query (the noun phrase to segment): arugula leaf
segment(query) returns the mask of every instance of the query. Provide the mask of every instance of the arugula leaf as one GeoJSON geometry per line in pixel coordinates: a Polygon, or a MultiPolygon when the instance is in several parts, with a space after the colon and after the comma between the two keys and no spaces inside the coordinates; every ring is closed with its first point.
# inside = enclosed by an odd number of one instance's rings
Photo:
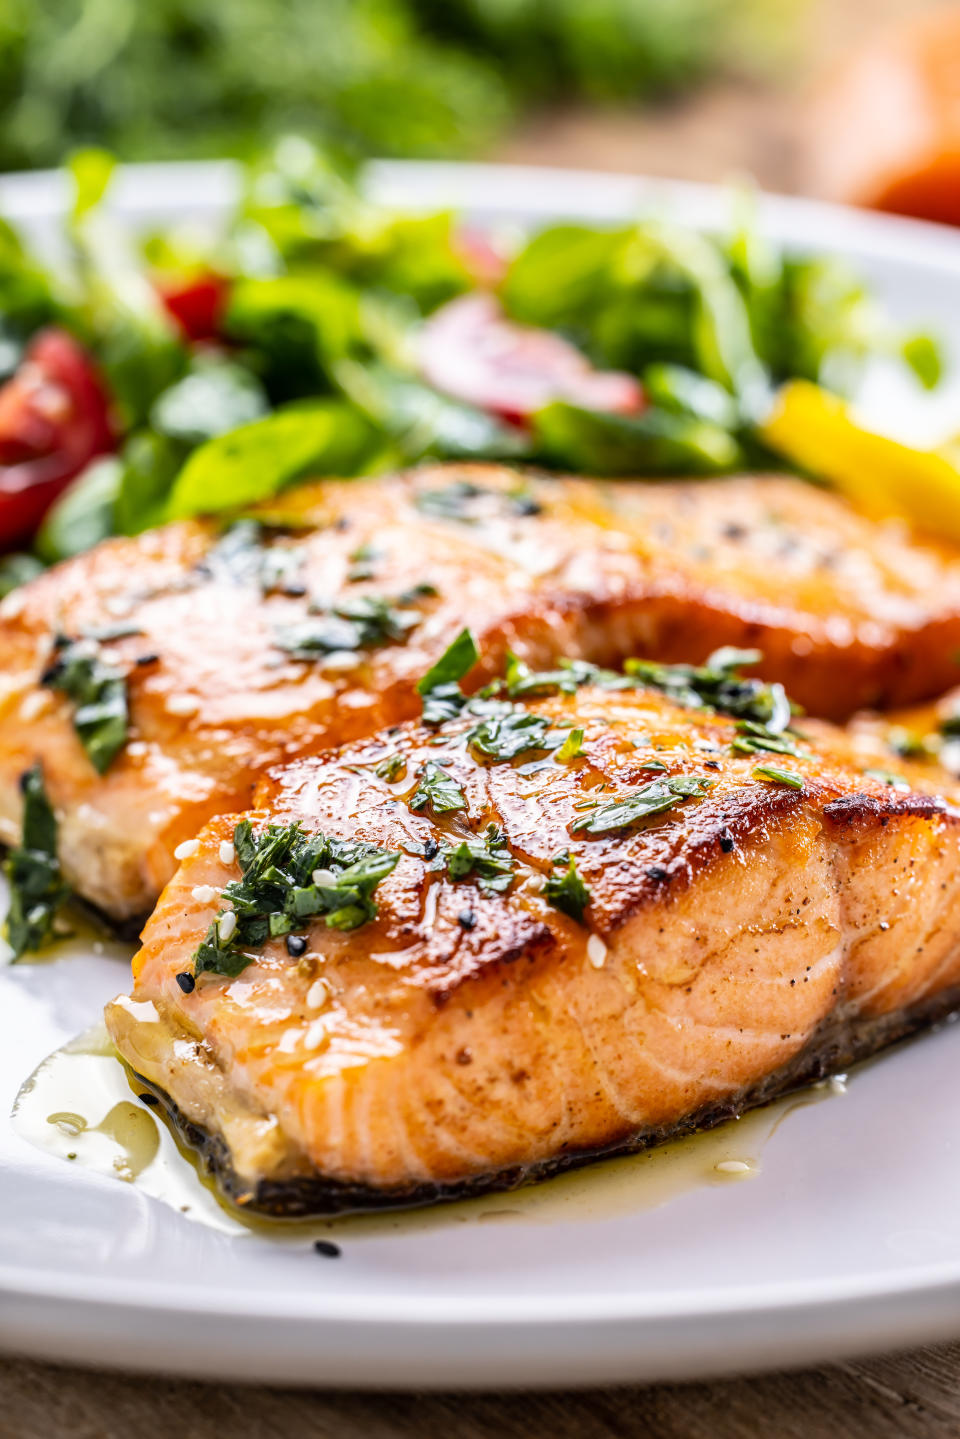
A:
{"type": "Polygon", "coordinates": [[[678,475],[709,475],[735,470],[743,461],[742,449],[735,438],[721,426],[687,415],[651,407],[637,415],[622,415],[591,410],[563,401],[554,401],[535,412],[530,418],[538,453],[552,466],[601,476],[678,475]]]}
{"type": "Polygon", "coordinates": [[[123,672],[103,659],[98,644],[92,639],[75,640],[59,634],[54,641],[54,659],[41,678],[41,684],[65,693],[74,705],[73,718],[74,727],[95,769],[102,775],[126,742],[129,724],[129,714],[126,681],[123,672]]]}
{"type": "Polygon", "coordinates": [[[582,924],[584,912],[591,899],[591,891],[578,875],[574,858],[570,855],[567,869],[562,874],[547,876],[542,891],[549,904],[582,924]]]}
{"type": "Polygon", "coordinates": [[[422,699],[424,724],[435,728],[460,713],[465,703],[465,698],[458,683],[480,659],[480,653],[473,635],[466,627],[451,643],[446,650],[415,686],[422,699]]]}
{"type": "Polygon", "coordinates": [[[754,767],[753,776],[763,780],[784,784],[795,789],[804,789],[804,778],[796,772],[770,764],[754,767]]]}
{"type": "Polygon", "coordinates": [[[709,777],[695,775],[681,775],[650,782],[631,794],[622,795],[610,801],[591,804],[591,812],[575,820],[570,826],[571,833],[602,834],[626,828],[648,817],[662,813],[691,798],[701,798],[714,783],[709,777]]]}
{"type": "Polygon", "coordinates": [[[419,784],[407,803],[412,811],[420,811],[429,805],[435,814],[450,812],[466,808],[466,798],[461,787],[436,763],[428,760],[418,772],[419,784]]]}
{"type": "Polygon", "coordinates": [[[249,348],[250,361],[257,367],[273,403],[280,403],[330,390],[330,367],[334,361],[345,356],[363,340],[360,292],[331,271],[315,267],[303,274],[243,279],[233,285],[223,327],[230,340],[249,348]]]}
{"type": "Polygon", "coordinates": [[[18,552],[0,556],[0,600],[21,585],[27,583],[43,572],[44,566],[34,555],[18,552]]]}
{"type": "Polygon", "coordinates": [[[326,925],[344,931],[353,930],[377,915],[373,892],[398,863],[401,855],[360,841],[341,841],[320,832],[307,836],[298,824],[270,825],[257,832],[247,819],[234,828],[234,847],[243,878],[229,882],[222,893],[233,908],[222,908],[193,957],[194,974],[210,973],[234,977],[257,959],[256,953],[268,940],[304,930],[314,917],[322,916],[326,925]]]}
{"type": "Polygon", "coordinates": [[[890,787],[905,790],[910,788],[909,781],[903,776],[887,770],[876,768],[870,768],[863,771],[864,775],[876,779],[890,787]]]}
{"type": "Polygon", "coordinates": [[[286,405],[272,414],[207,441],[191,454],[174,484],[168,507],[168,518],[175,519],[245,507],[272,496],[287,485],[310,474],[354,474],[373,449],[377,437],[368,421],[352,407],[339,401],[319,400],[286,405]]]}
{"type": "Polygon", "coordinates": [[[394,441],[407,463],[428,456],[449,459],[517,459],[531,454],[531,444],[525,433],[483,410],[444,395],[420,381],[382,365],[367,364],[344,358],[333,367],[336,381],[347,397],[394,441]]]}
{"type": "Polygon", "coordinates": [[[57,855],[57,822],[45,790],[42,767],[38,762],[20,778],[24,801],[21,844],[11,850],[3,868],[10,885],[10,905],[3,933],[13,951],[15,960],[46,945],[54,936],[54,925],[59,909],[72,893],[63,879],[57,855]]]}
{"type": "Polygon", "coordinates": [[[122,464],[115,456],[104,456],[94,460],[75,478],[47,512],[34,541],[34,548],[42,560],[51,563],[82,553],[112,534],[115,529],[115,506],[121,480],[122,464]]]}
{"type": "Polygon", "coordinates": [[[150,408],[149,421],[153,430],[192,448],[215,437],[257,420],[266,414],[268,406],[263,387],[249,369],[235,362],[198,356],[187,375],[158,395],[150,408]]]}

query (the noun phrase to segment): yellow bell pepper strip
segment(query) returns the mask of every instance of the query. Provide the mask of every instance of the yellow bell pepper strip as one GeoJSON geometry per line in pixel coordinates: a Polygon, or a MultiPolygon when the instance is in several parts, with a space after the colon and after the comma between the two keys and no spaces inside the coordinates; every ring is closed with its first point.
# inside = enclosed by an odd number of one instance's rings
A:
{"type": "Polygon", "coordinates": [[[777,394],[772,411],[758,431],[767,445],[803,470],[830,483],[860,510],[878,518],[897,515],[939,538],[960,541],[960,471],[956,450],[918,450],[864,428],[852,420],[848,404],[833,394],[805,380],[786,383],[777,394]]]}

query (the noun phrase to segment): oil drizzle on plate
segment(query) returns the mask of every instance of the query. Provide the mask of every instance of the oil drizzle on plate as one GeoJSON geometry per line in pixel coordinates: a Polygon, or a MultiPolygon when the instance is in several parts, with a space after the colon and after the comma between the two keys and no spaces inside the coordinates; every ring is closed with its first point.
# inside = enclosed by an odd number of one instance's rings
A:
{"type": "Polygon", "coordinates": [[[251,1235],[298,1243],[317,1236],[351,1239],[463,1223],[545,1223],[605,1219],[656,1208],[703,1186],[737,1184],[760,1172],[763,1147],[790,1114],[844,1088],[843,1080],[831,1080],[731,1120],[716,1128],[632,1155],[598,1162],[575,1171],[513,1191],[416,1210],[303,1221],[275,1221],[243,1214],[223,1203],[189,1151],[183,1149],[157,1111],[141,1098],[141,1087],[117,1057],[104,1027],[100,1024],[51,1054],[22,1086],[13,1111],[13,1128],[34,1147],[96,1173],[125,1182],[181,1212],[186,1218],[237,1236],[251,1235]]]}

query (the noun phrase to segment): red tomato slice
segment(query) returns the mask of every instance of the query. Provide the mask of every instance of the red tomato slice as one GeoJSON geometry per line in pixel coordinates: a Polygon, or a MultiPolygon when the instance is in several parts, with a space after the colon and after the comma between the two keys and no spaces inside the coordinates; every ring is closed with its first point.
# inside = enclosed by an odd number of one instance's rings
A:
{"type": "Polygon", "coordinates": [[[221,322],[229,292],[229,282],[223,277],[211,271],[205,271],[186,280],[156,279],[156,287],[165,306],[177,323],[186,338],[195,342],[215,340],[219,335],[221,322]]]}
{"type": "Polygon", "coordinates": [[[28,541],[56,496],[96,456],[114,450],[116,438],[111,424],[107,391],[89,355],[66,331],[48,328],[32,341],[15,375],[0,388],[0,550],[28,541]]]}
{"type": "Polygon", "coordinates": [[[419,354],[421,373],[434,387],[450,395],[518,423],[550,401],[561,399],[593,410],[634,414],[644,407],[643,389],[636,378],[624,372],[595,370],[575,347],[556,333],[514,323],[506,319],[495,296],[480,291],[457,298],[435,312],[423,329],[419,354]]]}

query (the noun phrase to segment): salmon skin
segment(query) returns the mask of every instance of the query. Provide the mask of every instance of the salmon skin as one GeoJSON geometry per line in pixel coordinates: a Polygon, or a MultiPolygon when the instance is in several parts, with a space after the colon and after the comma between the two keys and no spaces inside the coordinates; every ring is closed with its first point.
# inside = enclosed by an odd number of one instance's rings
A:
{"type": "Polygon", "coordinates": [[[426,695],[423,720],[275,770],[259,784],[255,810],[211,821],[161,897],[134,963],[134,992],[108,1005],[106,1022],[121,1055],[159,1094],[233,1202],[278,1216],[417,1203],[505,1186],[703,1127],[872,1052],[960,1004],[960,790],[934,796],[904,777],[866,773],[849,736],[826,723],[791,722],[774,687],[713,692],[722,714],[665,672],[638,665],[631,680],[578,668],[537,679],[514,666],[510,693],[469,701],[426,695]]]}
{"type": "Polygon", "coordinates": [[[838,500],[796,480],[758,477],[694,484],[637,485],[549,479],[498,466],[447,465],[400,476],[307,486],[282,498],[282,507],[224,532],[211,524],[184,523],[105,543],[17,590],[0,607],[0,841],[17,842],[21,823],[20,776],[39,760],[59,822],[61,864],[74,889],[119,920],[146,913],[175,869],[174,851],[213,815],[247,808],[256,779],[273,765],[366,735],[418,713],[414,683],[466,623],[477,632],[486,658],[468,681],[476,687],[500,668],[507,649],[540,666],[565,653],[610,665],[635,652],[670,661],[702,658],[717,645],[757,646],[765,653],[760,672],[784,683],[808,711],[837,719],[865,705],[903,704],[940,691],[955,678],[960,644],[960,568],[955,557],[863,519],[838,500]]]}

